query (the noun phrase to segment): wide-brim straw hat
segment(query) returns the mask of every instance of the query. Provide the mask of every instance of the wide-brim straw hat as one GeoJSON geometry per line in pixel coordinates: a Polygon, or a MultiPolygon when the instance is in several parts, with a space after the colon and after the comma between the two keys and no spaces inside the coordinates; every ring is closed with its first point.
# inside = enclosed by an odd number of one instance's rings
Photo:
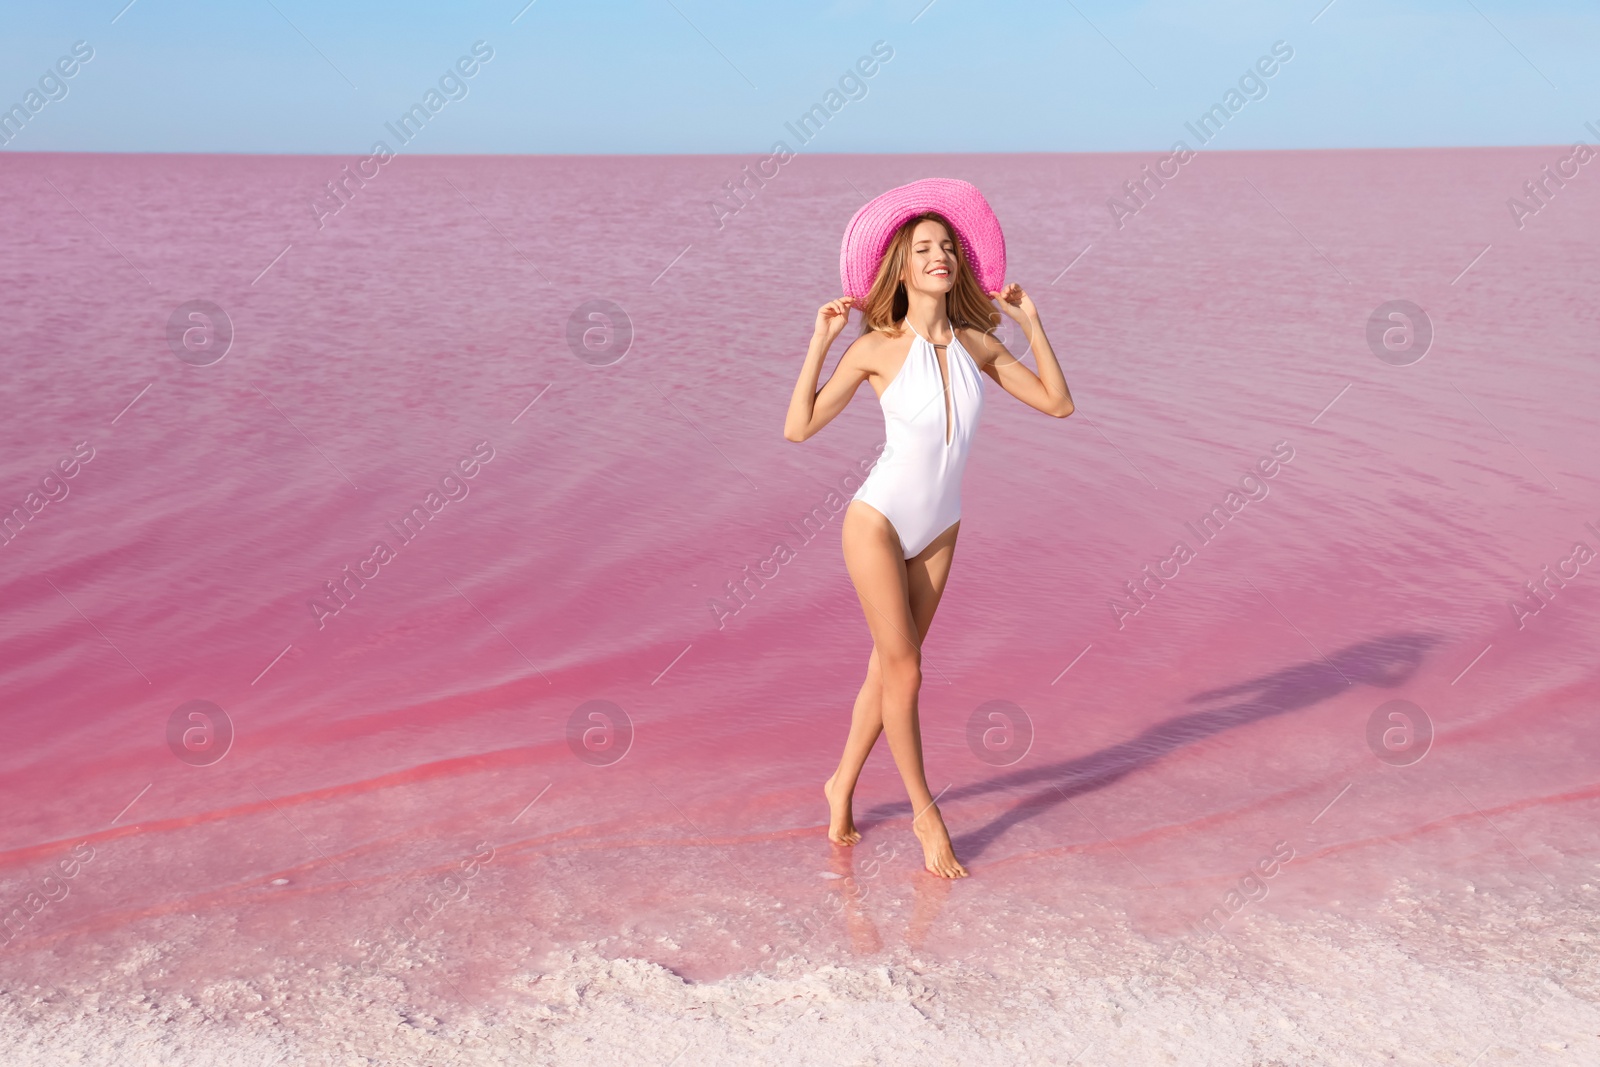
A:
{"type": "Polygon", "coordinates": [[[867,296],[892,236],[907,220],[926,212],[936,212],[951,221],[968,263],[985,293],[1001,290],[1005,278],[1006,254],[1003,232],[992,208],[974,185],[958,179],[928,178],[889,190],[860,207],[847,225],[840,252],[840,273],[844,295],[860,300],[867,296]]]}

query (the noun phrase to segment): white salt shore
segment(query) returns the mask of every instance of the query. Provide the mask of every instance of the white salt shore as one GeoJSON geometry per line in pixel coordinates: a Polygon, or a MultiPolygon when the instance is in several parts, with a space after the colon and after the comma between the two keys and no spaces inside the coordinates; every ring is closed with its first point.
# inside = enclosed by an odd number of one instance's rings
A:
{"type": "Polygon", "coordinates": [[[1419,898],[1402,890],[1362,922],[1335,915],[1292,924],[1263,913],[1176,964],[1173,942],[1154,944],[1118,924],[1063,946],[1007,954],[1004,959],[937,962],[903,948],[856,960],[785,959],[774,970],[693,983],[650,961],[606,958],[589,943],[555,954],[540,973],[519,973],[491,992],[482,1011],[418,1007],[403,979],[437,969],[441,960],[415,955],[396,973],[378,975],[350,966],[280,962],[259,977],[220,980],[180,993],[155,994],[140,978],[181,960],[183,941],[129,951],[102,981],[6,988],[0,1003],[0,1036],[10,1065],[98,1064],[215,1067],[278,1064],[639,1064],[951,1065],[1078,1064],[1094,1067],[1370,1065],[1592,1065],[1600,1062],[1600,976],[1594,962],[1593,886],[1576,887],[1559,907],[1470,893],[1419,898]]]}

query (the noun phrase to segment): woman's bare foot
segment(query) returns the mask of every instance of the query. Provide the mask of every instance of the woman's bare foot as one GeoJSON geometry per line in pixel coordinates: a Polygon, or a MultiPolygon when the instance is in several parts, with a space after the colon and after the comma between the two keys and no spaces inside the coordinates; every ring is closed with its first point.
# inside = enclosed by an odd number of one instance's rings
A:
{"type": "Polygon", "coordinates": [[[955,857],[948,833],[939,810],[931,803],[922,813],[913,818],[912,827],[923,848],[925,867],[929,872],[945,878],[968,877],[968,871],[955,857]]]}
{"type": "Polygon", "coordinates": [[[861,835],[854,825],[852,812],[851,795],[847,793],[841,797],[835,795],[834,786],[837,773],[825,781],[824,790],[830,809],[828,836],[833,843],[844,845],[853,845],[859,841],[861,835]]]}

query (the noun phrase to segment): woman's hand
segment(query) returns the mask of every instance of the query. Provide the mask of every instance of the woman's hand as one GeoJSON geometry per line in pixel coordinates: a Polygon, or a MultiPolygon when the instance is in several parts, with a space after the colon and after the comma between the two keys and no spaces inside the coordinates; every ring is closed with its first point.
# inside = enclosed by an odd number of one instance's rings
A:
{"type": "Polygon", "coordinates": [[[814,335],[825,340],[829,346],[843,330],[848,321],[849,311],[854,302],[854,298],[842,297],[825,304],[818,310],[815,322],[814,335]]]}
{"type": "Polygon", "coordinates": [[[1030,322],[1037,321],[1037,311],[1033,302],[1019,284],[1012,282],[1002,290],[989,293],[990,298],[997,301],[1001,310],[1023,326],[1028,326],[1030,322]]]}
{"type": "Polygon", "coordinates": [[[868,371],[863,365],[862,351],[868,338],[864,337],[847,346],[832,375],[819,391],[817,385],[829,348],[847,323],[853,298],[843,297],[829,302],[818,310],[814,335],[809,344],[785,420],[784,436],[788,441],[798,442],[806,440],[833,419],[848,403],[861,383],[868,379],[868,371]]]}

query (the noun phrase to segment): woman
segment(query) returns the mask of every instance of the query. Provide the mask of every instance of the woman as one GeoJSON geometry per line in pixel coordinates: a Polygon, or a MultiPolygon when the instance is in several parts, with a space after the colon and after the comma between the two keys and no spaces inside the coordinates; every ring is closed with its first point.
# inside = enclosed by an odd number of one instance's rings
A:
{"type": "Polygon", "coordinates": [[[1056,417],[1067,417],[1075,408],[1032,301],[1017,284],[1003,285],[1006,252],[998,221],[975,187],[950,179],[928,179],[889,191],[863,207],[850,222],[840,256],[845,295],[818,309],[814,333],[788,409],[784,437],[803,442],[840,414],[864,380],[878,393],[886,425],[886,450],[847,508],[842,527],[843,553],[874,643],[842,758],[823,788],[830,808],[829,839],[844,846],[859,841],[850,805],[859,774],[880,732],[885,733],[913,807],[912,827],[922,846],[926,870],[946,878],[966,877],[924,775],[919,725],[920,651],[948,577],[959,528],[961,479],[983,401],[981,371],[1024,404],[1056,417]],[[1037,359],[1037,376],[990,333],[1000,322],[991,298],[1021,326],[1037,359]],[[816,388],[827,351],[845,326],[852,306],[863,314],[864,328],[821,389],[816,388]]]}

